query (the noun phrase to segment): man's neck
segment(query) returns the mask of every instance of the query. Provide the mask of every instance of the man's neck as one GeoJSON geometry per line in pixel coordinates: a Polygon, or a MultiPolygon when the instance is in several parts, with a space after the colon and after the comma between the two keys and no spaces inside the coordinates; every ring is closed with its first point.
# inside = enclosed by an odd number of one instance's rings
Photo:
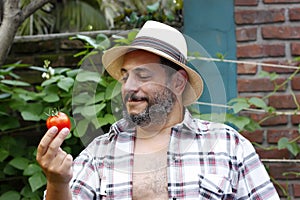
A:
{"type": "Polygon", "coordinates": [[[174,106],[173,110],[169,113],[164,121],[160,124],[151,124],[145,127],[137,127],[137,138],[142,139],[150,139],[154,137],[157,137],[163,134],[170,134],[170,131],[173,126],[177,124],[182,122],[184,117],[184,108],[179,106],[174,106]]]}

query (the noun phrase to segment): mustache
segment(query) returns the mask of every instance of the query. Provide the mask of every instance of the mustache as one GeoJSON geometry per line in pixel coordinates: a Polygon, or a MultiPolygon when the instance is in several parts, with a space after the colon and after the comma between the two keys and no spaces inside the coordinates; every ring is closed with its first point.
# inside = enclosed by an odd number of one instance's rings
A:
{"type": "Polygon", "coordinates": [[[139,96],[134,93],[127,93],[125,96],[124,101],[125,103],[129,101],[147,101],[148,103],[149,99],[150,98],[143,96],[139,96]]]}

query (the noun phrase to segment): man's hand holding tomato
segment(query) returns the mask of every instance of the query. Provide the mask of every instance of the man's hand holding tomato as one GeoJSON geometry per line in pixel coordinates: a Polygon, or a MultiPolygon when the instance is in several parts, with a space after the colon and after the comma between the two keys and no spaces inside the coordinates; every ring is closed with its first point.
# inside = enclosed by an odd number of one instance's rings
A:
{"type": "Polygon", "coordinates": [[[37,154],[36,158],[47,178],[47,190],[46,199],[53,199],[57,200],[62,199],[66,200],[67,199],[71,199],[71,195],[69,187],[69,183],[72,177],[73,172],[72,169],[72,164],[73,160],[72,156],[68,154],[64,151],[60,147],[65,139],[69,133],[70,126],[66,126],[59,131],[58,132],[58,127],[53,124],[48,130],[41,140],[37,150],[37,154]]]}

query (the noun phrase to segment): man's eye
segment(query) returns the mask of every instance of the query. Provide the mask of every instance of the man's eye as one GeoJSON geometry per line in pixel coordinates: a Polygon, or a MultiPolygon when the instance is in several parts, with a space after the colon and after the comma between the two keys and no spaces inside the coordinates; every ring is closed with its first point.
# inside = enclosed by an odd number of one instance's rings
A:
{"type": "Polygon", "coordinates": [[[148,74],[140,74],[137,76],[141,79],[145,80],[150,78],[152,77],[148,74]]]}
{"type": "Polygon", "coordinates": [[[122,76],[120,81],[122,82],[126,82],[127,78],[128,80],[128,75],[124,75],[122,76]]]}

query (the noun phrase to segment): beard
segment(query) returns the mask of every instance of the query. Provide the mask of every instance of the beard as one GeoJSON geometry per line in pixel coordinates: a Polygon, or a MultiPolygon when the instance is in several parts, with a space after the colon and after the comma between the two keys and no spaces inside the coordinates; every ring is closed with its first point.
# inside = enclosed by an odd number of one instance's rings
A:
{"type": "Polygon", "coordinates": [[[164,88],[163,90],[154,94],[154,97],[150,98],[146,97],[139,97],[135,95],[137,94],[131,93],[127,94],[124,99],[126,99],[124,101],[123,116],[126,121],[133,125],[137,125],[143,127],[150,125],[160,125],[165,123],[167,119],[168,114],[171,112],[175,102],[176,98],[175,94],[169,89],[168,88],[164,88]],[[125,104],[129,98],[132,99],[142,99],[147,101],[148,105],[145,110],[140,113],[136,114],[129,114],[126,108],[125,104]]]}

